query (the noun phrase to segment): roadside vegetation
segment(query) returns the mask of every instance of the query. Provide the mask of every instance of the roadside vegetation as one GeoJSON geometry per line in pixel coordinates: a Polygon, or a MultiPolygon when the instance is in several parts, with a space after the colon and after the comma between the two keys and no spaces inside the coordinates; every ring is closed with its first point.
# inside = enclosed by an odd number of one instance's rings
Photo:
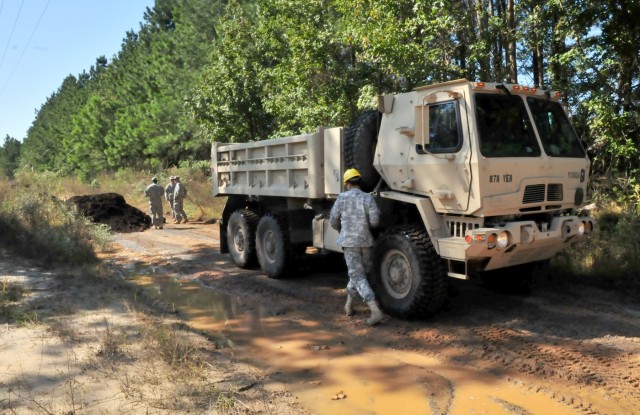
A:
{"type": "Polygon", "coordinates": [[[12,388],[0,381],[0,388],[7,388],[8,395],[0,401],[0,413],[20,413],[26,407],[37,407],[40,413],[74,413],[90,409],[84,396],[92,391],[92,379],[101,378],[123,408],[145,408],[160,413],[215,413],[224,414],[257,413],[271,414],[280,413],[270,394],[257,386],[265,374],[247,365],[231,361],[222,355],[223,341],[195,332],[181,322],[173,310],[147,295],[145,291],[128,282],[98,259],[100,251],[109,252],[110,230],[104,225],[96,224],[76,212],[75,205],[66,203],[66,199],[75,195],[109,192],[120,192],[130,204],[146,212],[149,203],[142,193],[153,173],[162,180],[178,173],[188,185],[190,195],[186,205],[194,220],[210,220],[218,216],[219,201],[213,200],[206,172],[196,166],[163,172],[122,170],[116,174],[96,176],[90,184],[50,173],[36,173],[25,170],[17,171],[14,180],[0,180],[0,277],[0,322],[7,331],[2,336],[12,336],[18,329],[33,330],[41,339],[42,353],[48,356],[45,347],[64,347],[66,360],[57,363],[62,369],[48,375],[53,385],[46,396],[33,391],[28,379],[12,388]],[[15,275],[37,275],[30,283],[15,275]]]}
{"type": "Polygon", "coordinates": [[[637,296],[640,292],[640,242],[637,237],[640,227],[640,219],[633,206],[626,206],[609,202],[592,212],[597,221],[596,230],[585,244],[574,246],[557,256],[553,262],[562,278],[567,278],[578,283],[593,285],[603,288],[617,291],[623,295],[637,296]]]}

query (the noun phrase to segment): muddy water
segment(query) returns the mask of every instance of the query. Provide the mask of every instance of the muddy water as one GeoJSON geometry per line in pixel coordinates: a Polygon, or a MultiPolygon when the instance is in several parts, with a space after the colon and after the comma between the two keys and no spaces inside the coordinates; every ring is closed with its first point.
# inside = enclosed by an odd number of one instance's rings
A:
{"type": "Polygon", "coordinates": [[[458,415],[481,414],[574,414],[571,408],[554,400],[551,393],[544,394],[545,385],[541,385],[536,391],[529,390],[516,378],[505,375],[494,375],[479,367],[453,365],[416,351],[396,350],[376,345],[375,329],[356,337],[347,332],[329,332],[324,329],[321,321],[314,320],[303,312],[269,312],[257,304],[240,297],[234,297],[203,287],[192,281],[177,282],[174,278],[154,276],[139,276],[135,281],[158,299],[173,306],[194,328],[208,332],[232,350],[237,358],[255,363],[270,374],[267,389],[275,391],[288,390],[298,397],[300,403],[312,413],[325,415],[340,414],[445,414],[458,415]]]}

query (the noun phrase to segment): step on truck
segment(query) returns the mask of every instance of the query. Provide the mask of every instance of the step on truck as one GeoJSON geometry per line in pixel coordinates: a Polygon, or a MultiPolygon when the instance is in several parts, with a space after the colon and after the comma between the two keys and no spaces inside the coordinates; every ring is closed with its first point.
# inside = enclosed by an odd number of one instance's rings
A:
{"type": "Polygon", "coordinates": [[[214,196],[227,196],[220,223],[220,252],[229,254],[238,268],[260,267],[271,279],[289,276],[311,247],[322,253],[342,252],[336,242],[338,234],[329,224],[329,211],[344,186],[341,177],[346,168],[356,168],[362,175],[361,189],[372,193],[381,211],[381,224],[375,231],[375,257],[370,282],[385,312],[403,318],[428,316],[440,310],[446,297],[448,277],[467,279],[478,277],[495,289],[528,292],[536,278],[548,271],[548,260],[572,243],[586,239],[595,226],[594,218],[578,213],[586,198],[591,163],[569,120],[559,92],[516,85],[459,80],[421,87],[407,93],[380,95],[377,110],[366,111],[349,127],[320,128],[314,133],[247,143],[212,144],[212,176],[214,196]]]}

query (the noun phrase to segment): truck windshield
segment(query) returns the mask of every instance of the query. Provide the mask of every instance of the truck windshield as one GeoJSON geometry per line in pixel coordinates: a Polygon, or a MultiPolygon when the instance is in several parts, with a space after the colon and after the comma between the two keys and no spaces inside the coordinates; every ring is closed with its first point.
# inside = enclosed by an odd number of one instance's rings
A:
{"type": "Polygon", "coordinates": [[[527,102],[532,113],[534,121],[541,139],[544,150],[549,156],[556,157],[568,157],[581,158],[585,157],[585,152],[566,115],[564,111],[559,103],[540,98],[528,97],[527,102]]]}
{"type": "Polygon", "coordinates": [[[523,101],[519,96],[511,95],[484,94],[480,93],[475,95],[476,115],[478,125],[480,150],[481,154],[486,157],[537,157],[542,155],[523,101]]]}

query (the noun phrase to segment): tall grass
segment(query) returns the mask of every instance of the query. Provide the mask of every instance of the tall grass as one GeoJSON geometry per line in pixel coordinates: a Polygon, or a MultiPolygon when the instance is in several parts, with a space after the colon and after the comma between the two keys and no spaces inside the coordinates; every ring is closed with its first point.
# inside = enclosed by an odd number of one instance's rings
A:
{"type": "Polygon", "coordinates": [[[78,214],[73,206],[70,206],[56,195],[60,182],[51,174],[37,174],[21,171],[14,182],[1,182],[0,191],[0,246],[17,255],[34,259],[42,265],[64,264],[75,265],[96,262],[95,249],[101,249],[106,246],[109,234],[104,226],[95,224],[78,214]]]}
{"type": "Polygon", "coordinates": [[[640,293],[640,240],[637,236],[640,232],[640,220],[633,207],[627,207],[616,204],[610,204],[594,213],[598,223],[594,231],[585,244],[575,245],[558,257],[557,262],[562,270],[571,278],[581,282],[633,295],[640,293]]]}
{"type": "MultiPolygon", "coordinates": [[[[96,261],[95,251],[105,249],[110,237],[108,227],[94,223],[78,214],[74,207],[65,202],[70,196],[114,192],[122,195],[128,204],[146,213],[149,205],[143,190],[150,184],[154,175],[164,187],[169,181],[169,176],[179,175],[189,191],[184,206],[190,220],[209,221],[219,217],[225,200],[212,197],[211,183],[208,162],[200,162],[169,170],[156,172],[125,169],[112,173],[101,173],[87,183],[71,176],[61,176],[51,172],[37,173],[24,169],[17,171],[15,180],[0,180],[0,239],[0,245],[16,254],[37,260],[44,265],[61,264],[74,265],[96,261]]],[[[166,201],[164,208],[169,210],[169,205],[166,201]]]]}

